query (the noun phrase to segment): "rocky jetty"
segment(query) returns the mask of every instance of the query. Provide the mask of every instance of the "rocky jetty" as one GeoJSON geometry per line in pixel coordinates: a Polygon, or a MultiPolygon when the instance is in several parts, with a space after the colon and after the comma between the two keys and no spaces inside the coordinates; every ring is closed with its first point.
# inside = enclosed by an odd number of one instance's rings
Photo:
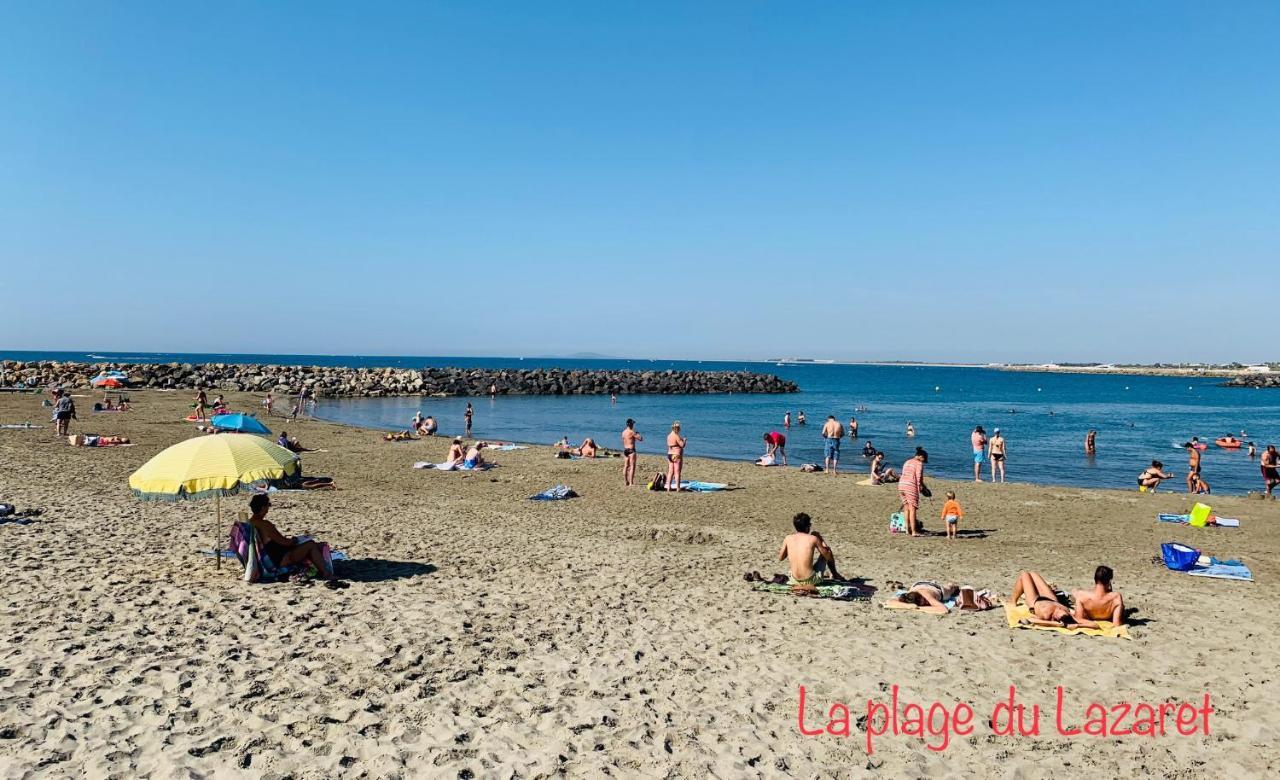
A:
{"type": "Polygon", "coordinates": [[[503,395],[778,393],[797,392],[797,384],[771,375],[737,371],[636,371],[540,369],[516,370],[444,368],[409,369],[263,365],[259,364],[156,364],[82,363],[47,361],[24,362],[7,360],[0,362],[0,386],[88,388],[92,378],[109,370],[127,373],[131,388],[269,392],[288,396],[308,387],[317,397],[443,396],[488,396],[491,386],[503,395]]]}
{"type": "Polygon", "coordinates": [[[1258,388],[1280,388],[1280,373],[1253,373],[1236,376],[1220,386],[1229,387],[1258,388]]]}

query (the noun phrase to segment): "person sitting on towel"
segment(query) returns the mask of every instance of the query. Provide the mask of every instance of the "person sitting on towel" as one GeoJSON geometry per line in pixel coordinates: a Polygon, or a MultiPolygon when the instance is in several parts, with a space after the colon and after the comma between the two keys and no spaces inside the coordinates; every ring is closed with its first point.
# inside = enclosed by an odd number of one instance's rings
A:
{"type": "Polygon", "coordinates": [[[598,448],[593,439],[589,437],[583,440],[582,446],[572,451],[574,454],[584,458],[595,458],[597,453],[598,448]]]}
{"type": "Polygon", "coordinates": [[[1032,618],[1024,620],[1032,624],[1042,626],[1070,628],[1099,628],[1098,623],[1087,617],[1078,604],[1075,611],[1060,602],[1057,595],[1040,574],[1032,571],[1022,571],[1018,576],[1013,588],[1010,603],[1016,605],[1019,597],[1023,597],[1032,614],[1032,618]]]}
{"type": "Polygon", "coordinates": [[[811,530],[811,517],[806,513],[802,512],[794,516],[793,523],[796,532],[786,536],[778,555],[778,561],[788,560],[790,568],[790,584],[806,589],[811,589],[829,574],[829,579],[842,580],[836,568],[834,553],[825,542],[820,534],[811,530]],[[815,553],[819,559],[814,559],[815,553]]]}
{"type": "Polygon", "coordinates": [[[257,494],[251,498],[249,504],[252,514],[248,521],[258,533],[259,540],[264,544],[261,551],[278,569],[304,563],[310,563],[316,570],[322,579],[326,578],[323,555],[319,544],[311,540],[299,542],[296,538],[285,536],[265,517],[272,503],[266,494],[257,494]]]}
{"type": "Polygon", "coordinates": [[[896,471],[890,467],[884,467],[884,453],[877,451],[873,458],[870,469],[870,475],[872,484],[876,485],[888,483],[894,483],[898,481],[899,477],[896,471]]]}
{"type": "Polygon", "coordinates": [[[480,441],[473,444],[471,448],[467,451],[463,466],[465,469],[473,469],[481,467],[485,464],[481,451],[486,447],[486,442],[480,441]]]}
{"type": "Polygon", "coordinates": [[[446,460],[447,464],[458,465],[464,460],[464,450],[461,437],[455,437],[451,444],[446,460]]]}
{"type": "Polygon", "coordinates": [[[1117,626],[1125,623],[1123,598],[1120,593],[1112,589],[1113,570],[1109,566],[1101,565],[1095,570],[1094,587],[1090,590],[1078,590],[1072,593],[1075,603],[1073,615],[1076,619],[1106,620],[1117,626]]]}

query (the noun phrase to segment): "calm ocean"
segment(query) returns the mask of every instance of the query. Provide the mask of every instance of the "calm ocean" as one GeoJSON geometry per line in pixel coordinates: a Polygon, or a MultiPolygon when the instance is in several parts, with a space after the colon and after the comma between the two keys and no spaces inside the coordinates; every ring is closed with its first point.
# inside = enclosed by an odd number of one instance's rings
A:
{"type": "MultiPolygon", "coordinates": [[[[1209,441],[1231,431],[1263,446],[1280,441],[1280,392],[1217,387],[1221,380],[1008,372],[983,368],[828,365],[777,366],[769,363],[380,356],[218,355],[86,352],[0,352],[0,358],[92,361],[272,363],[341,366],[528,368],[746,370],[773,373],[797,382],[802,392],[789,395],[620,396],[615,407],[606,396],[474,398],[476,437],[550,443],[566,435],[576,444],[589,435],[606,447],[619,448],[618,433],[629,416],[646,437],[640,451],[659,454],[671,421],[679,418],[689,439],[689,455],[750,460],[763,452],[762,434],[781,427],[783,413],[805,411],[810,424],[786,430],[790,463],[822,462],[820,427],[829,413],[847,424],[851,415],[859,420],[860,437],[856,445],[845,438],[842,465],[865,472],[866,463],[858,452],[869,438],[895,468],[920,445],[930,452],[929,474],[951,478],[971,477],[970,431],[979,423],[990,433],[998,426],[1008,441],[1008,476],[1011,481],[1099,487],[1135,488],[1135,475],[1155,457],[1182,478],[1187,456],[1173,445],[1194,436],[1209,441]],[[1091,428],[1098,430],[1098,454],[1091,458],[1083,455],[1083,436],[1091,428]],[[909,440],[904,433],[907,421],[913,422],[918,435],[909,440]]],[[[320,418],[379,429],[404,429],[416,411],[437,416],[443,433],[461,432],[465,398],[322,399],[316,412],[320,418]]],[[[1226,451],[1211,445],[1204,457],[1204,474],[1216,493],[1241,493],[1262,487],[1258,464],[1243,451],[1226,451]]]]}

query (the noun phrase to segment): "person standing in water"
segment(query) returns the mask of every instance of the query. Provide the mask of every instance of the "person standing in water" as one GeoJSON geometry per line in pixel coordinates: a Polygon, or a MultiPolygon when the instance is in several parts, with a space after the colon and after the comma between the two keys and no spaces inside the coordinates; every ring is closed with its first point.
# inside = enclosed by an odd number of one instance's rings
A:
{"type": "Polygon", "coordinates": [[[628,418],[621,436],[623,448],[624,466],[624,485],[630,487],[635,485],[635,474],[638,457],[636,447],[637,442],[643,441],[643,436],[634,429],[635,423],[633,419],[628,418]]]}
{"type": "Polygon", "coordinates": [[[983,427],[979,424],[971,434],[971,441],[973,452],[973,460],[974,482],[981,482],[980,474],[982,465],[985,459],[985,452],[987,440],[983,427]]]}
{"type": "Polygon", "coordinates": [[[667,438],[668,459],[669,463],[666,482],[666,490],[679,492],[684,451],[687,444],[687,439],[681,435],[681,425],[679,421],[674,421],[670,432],[667,438]]]}
{"type": "Polygon", "coordinates": [[[471,402],[468,401],[464,412],[465,436],[470,438],[471,434],[474,412],[471,402]]]}
{"type": "Polygon", "coordinates": [[[1189,443],[1186,448],[1189,458],[1189,469],[1186,479],[1187,488],[1189,493],[1193,493],[1198,492],[1198,485],[1201,474],[1201,453],[1199,449],[1189,443]]]}
{"type": "Polygon", "coordinates": [[[851,440],[858,438],[858,423],[855,417],[851,417],[849,423],[849,433],[851,440]]]}
{"type": "Polygon", "coordinates": [[[999,428],[995,428],[992,436],[988,443],[988,452],[991,463],[991,479],[993,483],[997,480],[997,473],[1001,483],[1005,482],[1006,441],[999,428]]]}
{"type": "Polygon", "coordinates": [[[912,422],[908,421],[906,428],[906,437],[915,437],[915,429],[912,422]]]}
{"type": "Polygon", "coordinates": [[[791,414],[788,410],[784,415],[783,422],[783,427],[789,429],[791,426],[791,414]]]}
{"type": "Polygon", "coordinates": [[[800,425],[804,425],[808,422],[804,411],[800,410],[798,413],[797,422],[800,425]]]}
{"type": "Polygon", "coordinates": [[[1087,455],[1092,455],[1096,454],[1096,430],[1090,429],[1085,438],[1084,448],[1087,455]]]}
{"type": "Polygon", "coordinates": [[[1280,484],[1280,458],[1275,445],[1268,445],[1266,449],[1261,455],[1260,466],[1264,482],[1266,496],[1272,496],[1274,488],[1280,484]]]}

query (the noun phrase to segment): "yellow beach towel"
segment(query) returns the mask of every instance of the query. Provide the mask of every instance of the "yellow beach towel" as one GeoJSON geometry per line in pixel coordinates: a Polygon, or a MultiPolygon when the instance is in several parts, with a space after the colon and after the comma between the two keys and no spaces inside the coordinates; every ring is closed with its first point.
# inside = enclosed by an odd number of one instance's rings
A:
{"type": "Polygon", "coordinates": [[[1019,621],[1033,617],[1029,608],[1023,604],[1016,605],[1005,603],[1004,608],[1009,629],[1028,628],[1052,631],[1065,634],[1076,634],[1090,636],[1100,636],[1114,638],[1132,639],[1124,625],[1114,625],[1107,621],[1097,621],[1102,627],[1097,629],[1089,628],[1076,628],[1070,629],[1057,626],[1019,625],[1019,621]]]}

